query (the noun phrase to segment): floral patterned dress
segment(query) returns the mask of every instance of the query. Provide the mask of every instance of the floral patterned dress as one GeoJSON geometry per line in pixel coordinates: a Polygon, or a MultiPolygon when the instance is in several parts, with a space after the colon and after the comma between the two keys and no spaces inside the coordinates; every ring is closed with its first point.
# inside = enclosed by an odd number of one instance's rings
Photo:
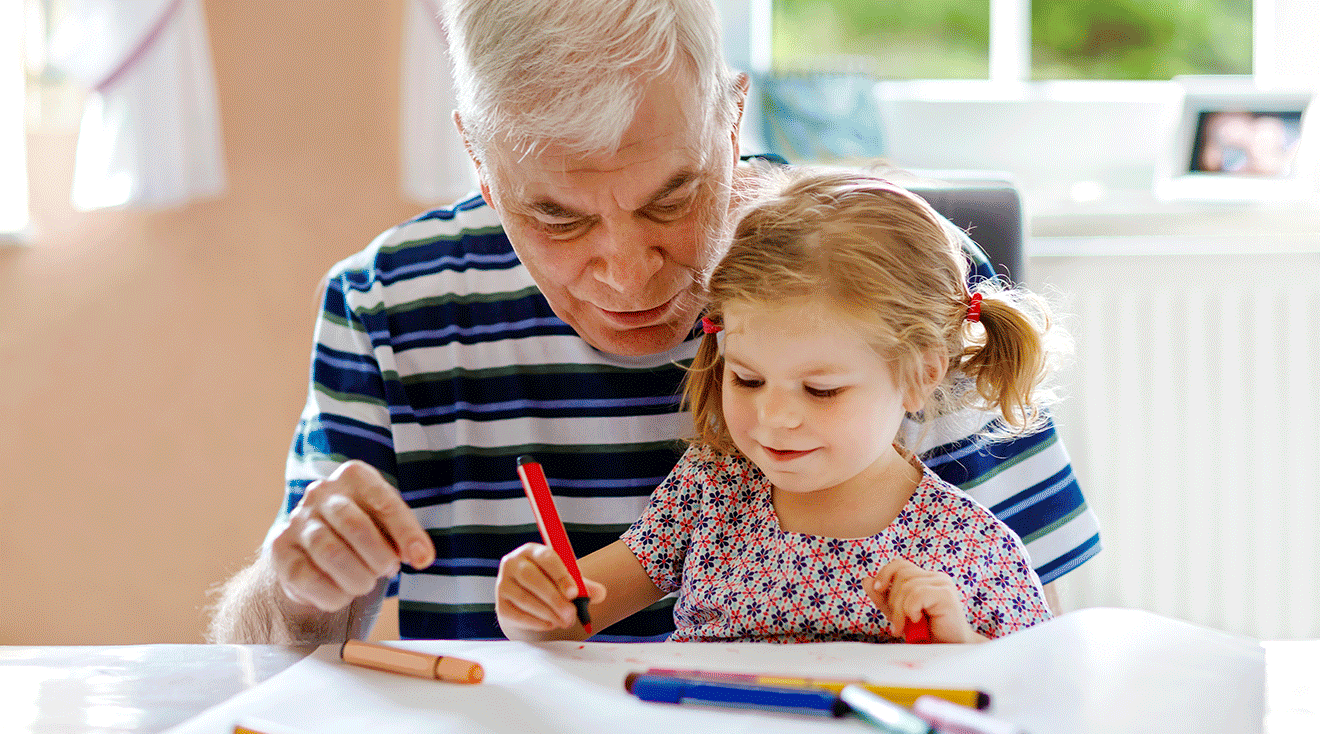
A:
{"type": "Polygon", "coordinates": [[[781,531],[772,503],[771,484],[745,457],[723,455],[706,447],[693,446],[655,492],[645,513],[622,537],[657,587],[667,592],[678,591],[673,641],[731,641],[810,642],[849,640],[879,642],[899,641],[894,629],[864,591],[864,581],[893,559],[904,558],[919,566],[948,574],[960,588],[968,620],[976,631],[993,639],[1050,618],[1041,585],[1020,539],[983,506],[909,457],[924,472],[918,488],[893,522],[877,535],[850,540],[781,531]]]}

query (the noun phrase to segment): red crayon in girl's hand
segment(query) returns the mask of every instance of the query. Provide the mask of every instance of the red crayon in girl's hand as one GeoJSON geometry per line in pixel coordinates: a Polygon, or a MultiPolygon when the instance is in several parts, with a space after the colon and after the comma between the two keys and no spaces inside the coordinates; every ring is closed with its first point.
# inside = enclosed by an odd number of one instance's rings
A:
{"type": "Polygon", "coordinates": [[[576,586],[578,595],[573,601],[579,619],[588,635],[593,634],[588,606],[590,601],[569,539],[558,514],[541,466],[530,456],[525,455],[517,458],[517,470],[526,493],[531,503],[543,541],[561,558],[576,586]]]}
{"type": "Polygon", "coordinates": [[[934,642],[930,628],[930,619],[924,612],[918,621],[907,621],[904,632],[904,638],[907,643],[922,644],[926,644],[934,642]]]}

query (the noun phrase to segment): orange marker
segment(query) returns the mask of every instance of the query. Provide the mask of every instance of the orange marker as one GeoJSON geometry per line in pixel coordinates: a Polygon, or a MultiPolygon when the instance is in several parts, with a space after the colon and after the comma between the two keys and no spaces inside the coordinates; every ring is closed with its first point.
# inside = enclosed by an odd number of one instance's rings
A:
{"type": "Polygon", "coordinates": [[[267,721],[245,717],[236,723],[233,730],[233,734],[303,734],[302,732],[267,721]]]}
{"type": "Polygon", "coordinates": [[[385,645],[350,639],[342,646],[340,656],[347,663],[383,671],[456,683],[470,684],[482,682],[485,672],[479,663],[450,656],[441,656],[385,645]]]}

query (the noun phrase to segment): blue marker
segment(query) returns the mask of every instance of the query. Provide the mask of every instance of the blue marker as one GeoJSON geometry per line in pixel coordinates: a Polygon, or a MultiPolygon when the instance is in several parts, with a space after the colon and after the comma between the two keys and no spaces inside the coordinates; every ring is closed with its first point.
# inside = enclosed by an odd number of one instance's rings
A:
{"type": "Polygon", "coordinates": [[[642,700],[675,704],[686,703],[732,708],[750,709],[814,715],[839,717],[850,711],[838,695],[823,689],[780,687],[711,681],[634,673],[630,673],[625,680],[625,689],[642,700]]]}

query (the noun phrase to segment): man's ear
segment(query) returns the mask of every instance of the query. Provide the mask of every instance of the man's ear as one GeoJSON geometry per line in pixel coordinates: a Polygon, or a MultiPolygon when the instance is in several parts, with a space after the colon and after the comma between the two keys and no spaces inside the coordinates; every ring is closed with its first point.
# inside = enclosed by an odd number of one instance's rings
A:
{"type": "Polygon", "coordinates": [[[487,181],[486,171],[480,159],[476,154],[463,125],[460,113],[456,109],[453,113],[453,120],[467,153],[472,161],[476,171],[482,196],[488,206],[494,207],[490,190],[487,181]]]}
{"type": "Polygon", "coordinates": [[[748,74],[740,72],[737,76],[736,82],[737,92],[737,102],[738,112],[733,124],[732,134],[732,138],[735,148],[735,154],[738,154],[741,123],[745,112],[746,102],[750,87],[750,78],[748,74]]]}
{"type": "Polygon", "coordinates": [[[909,413],[917,413],[923,409],[928,398],[943,380],[947,372],[948,360],[939,349],[928,349],[923,352],[921,361],[918,366],[917,375],[918,379],[909,385],[903,400],[903,409],[909,413]]]}

